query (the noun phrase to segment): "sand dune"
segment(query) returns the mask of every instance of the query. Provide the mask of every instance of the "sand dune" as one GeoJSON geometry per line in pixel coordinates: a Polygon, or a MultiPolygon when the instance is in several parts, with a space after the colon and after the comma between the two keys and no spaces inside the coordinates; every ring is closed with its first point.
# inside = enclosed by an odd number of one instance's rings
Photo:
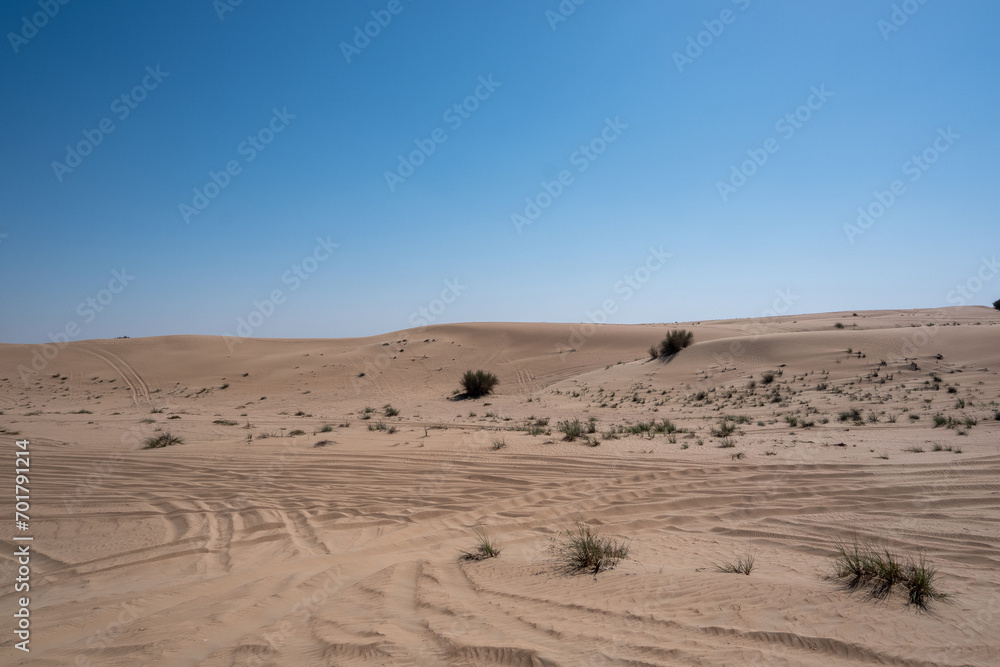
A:
{"type": "MultiPolygon", "coordinates": [[[[1000,657],[1000,312],[966,307],[635,326],[497,323],[440,325],[358,339],[264,340],[190,336],[77,342],[62,346],[0,345],[0,416],[8,470],[13,470],[13,440],[29,437],[32,451],[32,652],[22,658],[8,629],[2,637],[4,665],[996,665],[1000,657]],[[902,553],[925,553],[949,599],[920,612],[899,593],[877,602],[831,578],[835,542],[856,536],[884,542],[902,553]],[[568,575],[553,550],[577,520],[632,543],[630,555],[612,570],[568,575]],[[460,374],[471,367],[494,371],[501,381],[495,394],[478,400],[454,400],[460,374]],[[694,331],[695,343],[668,362],[650,360],[644,351],[673,326],[694,331]],[[480,525],[502,542],[502,557],[476,562],[458,560],[480,525]],[[593,440],[563,441],[558,422],[595,420],[593,440]],[[668,418],[681,430],[653,436],[618,432],[632,424],[668,418]],[[758,556],[751,576],[719,572],[715,566],[750,550],[758,556]],[[183,445],[141,450],[143,440],[166,430],[183,438],[183,445]],[[716,435],[723,415],[740,416],[729,436],[716,435]],[[934,425],[937,414],[953,418],[952,427],[934,425]],[[857,409],[861,423],[839,414],[857,409]],[[525,429],[547,419],[536,436],[525,429]]],[[[8,582],[16,568],[8,530],[0,568],[8,582]]],[[[11,585],[0,593],[5,610],[15,606],[11,585]]]]}

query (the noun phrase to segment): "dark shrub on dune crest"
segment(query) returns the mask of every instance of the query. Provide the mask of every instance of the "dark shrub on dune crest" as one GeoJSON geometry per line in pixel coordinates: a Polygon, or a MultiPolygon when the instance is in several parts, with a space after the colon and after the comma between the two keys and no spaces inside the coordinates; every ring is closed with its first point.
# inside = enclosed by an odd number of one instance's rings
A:
{"type": "Polygon", "coordinates": [[[671,330],[661,342],[656,346],[652,346],[649,351],[651,358],[664,358],[672,356],[690,345],[693,340],[693,333],[682,329],[680,330],[671,330]]]}

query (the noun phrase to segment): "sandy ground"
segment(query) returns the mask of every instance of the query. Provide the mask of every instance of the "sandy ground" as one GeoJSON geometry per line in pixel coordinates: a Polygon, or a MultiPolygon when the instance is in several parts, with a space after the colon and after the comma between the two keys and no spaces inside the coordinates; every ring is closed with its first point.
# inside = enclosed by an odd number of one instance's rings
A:
{"type": "Polygon", "coordinates": [[[989,308],[965,307],[654,325],[472,324],[433,326],[357,340],[236,340],[192,336],[76,342],[63,346],[0,345],[0,439],[8,476],[4,512],[12,517],[15,440],[28,438],[31,452],[31,654],[14,650],[14,528],[3,531],[0,663],[14,665],[997,665],[1000,656],[1000,313],[989,308]],[[878,602],[832,578],[835,543],[854,536],[884,543],[903,554],[924,554],[949,598],[919,611],[899,591],[878,602]],[[572,575],[561,567],[556,547],[578,521],[630,544],[630,555],[613,569],[572,575]],[[501,379],[496,394],[473,401],[452,397],[463,370],[492,370],[501,379]],[[650,360],[645,351],[673,326],[694,331],[695,343],[668,362],[650,360]],[[476,526],[501,541],[501,557],[475,562],[459,560],[459,552],[474,548],[476,526]],[[751,575],[721,573],[716,566],[749,551],[757,557],[751,575]],[[594,418],[594,433],[566,442],[557,424],[594,418]],[[679,429],[671,434],[628,434],[629,426],[667,418],[679,429]],[[144,439],[164,432],[183,437],[182,445],[142,450],[144,439]],[[954,423],[935,427],[938,413],[954,423]]]}

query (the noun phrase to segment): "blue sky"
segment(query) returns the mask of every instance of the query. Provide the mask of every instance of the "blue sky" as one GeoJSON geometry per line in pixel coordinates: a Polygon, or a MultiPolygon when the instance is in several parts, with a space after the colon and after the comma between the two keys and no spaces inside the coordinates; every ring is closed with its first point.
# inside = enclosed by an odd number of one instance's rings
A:
{"type": "Polygon", "coordinates": [[[370,335],[427,323],[472,321],[661,322],[759,316],[778,302],[789,313],[990,303],[1000,296],[1000,277],[963,297],[954,295],[998,252],[998,85],[1000,6],[992,2],[845,0],[806,3],[752,0],[697,2],[429,2],[425,0],[274,3],[200,0],[182,3],[6,2],[0,11],[1,212],[0,342],[44,342],[64,331],[68,339],[185,334],[328,337],[370,335]],[[858,224],[859,206],[872,216],[858,224]]]}

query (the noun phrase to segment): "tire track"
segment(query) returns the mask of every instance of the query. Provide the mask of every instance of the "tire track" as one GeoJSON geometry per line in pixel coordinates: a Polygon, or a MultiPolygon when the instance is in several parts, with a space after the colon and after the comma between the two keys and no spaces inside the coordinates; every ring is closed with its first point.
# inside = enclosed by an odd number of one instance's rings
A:
{"type": "Polygon", "coordinates": [[[152,403],[148,386],[139,374],[135,371],[133,367],[116,355],[106,350],[98,351],[88,347],[80,346],[80,350],[100,359],[113,369],[126,384],[130,392],[132,400],[136,407],[141,407],[140,399],[144,400],[146,404],[152,407],[152,403]]]}

